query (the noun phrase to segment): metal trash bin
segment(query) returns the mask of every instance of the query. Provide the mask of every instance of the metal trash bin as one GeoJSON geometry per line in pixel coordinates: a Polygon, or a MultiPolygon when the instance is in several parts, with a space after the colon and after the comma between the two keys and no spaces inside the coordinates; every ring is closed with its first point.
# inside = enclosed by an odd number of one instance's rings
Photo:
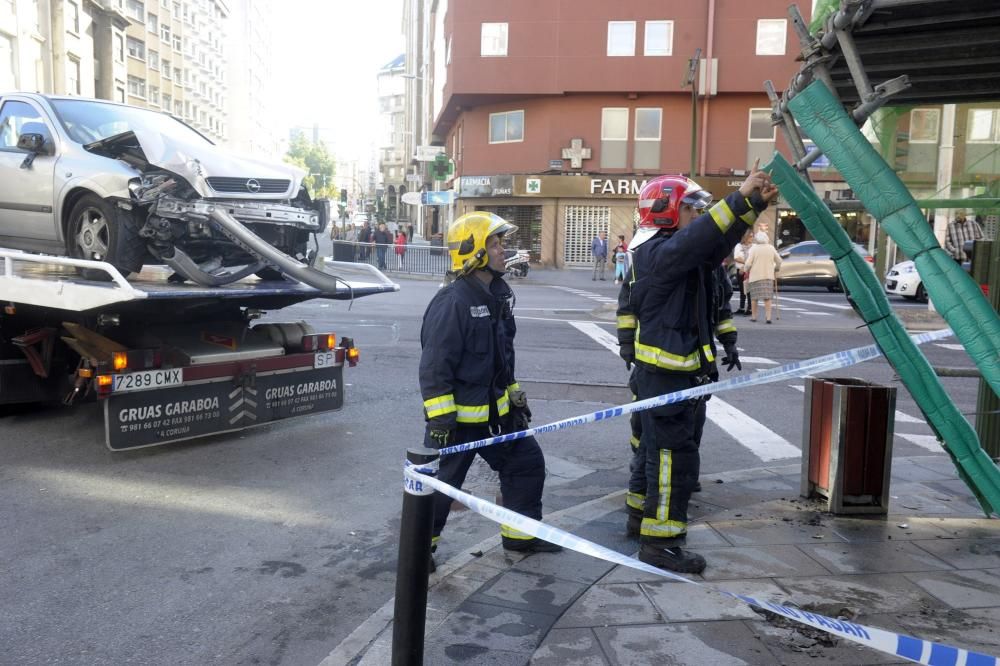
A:
{"type": "Polygon", "coordinates": [[[801,495],[808,498],[819,496],[827,499],[829,511],[836,514],[888,514],[888,505],[896,390],[857,379],[831,378],[812,378],[807,380],[805,387],[802,458],[801,495]]]}

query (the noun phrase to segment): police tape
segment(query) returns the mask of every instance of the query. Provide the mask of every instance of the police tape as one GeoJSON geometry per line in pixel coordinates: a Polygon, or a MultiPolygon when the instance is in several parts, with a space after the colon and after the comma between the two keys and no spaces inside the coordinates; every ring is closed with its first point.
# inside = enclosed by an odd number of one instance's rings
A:
{"type": "MultiPolygon", "coordinates": [[[[511,441],[537,434],[551,432],[621,416],[706,395],[840,369],[876,358],[882,354],[876,344],[863,347],[855,348],[742,375],[732,378],[646,399],[580,416],[574,417],[524,430],[442,448],[438,451],[441,455],[450,455],[511,441]]],[[[910,336],[915,344],[919,345],[953,336],[950,328],[937,331],[910,336]]]]}
{"type": "Polygon", "coordinates": [[[477,513],[495,522],[508,525],[519,531],[592,557],[676,581],[695,585],[707,590],[745,603],[752,606],[890,655],[929,666],[999,666],[997,657],[839,619],[832,618],[768,600],[764,600],[707,586],[700,582],[652,566],[597,544],[468,494],[420,471],[431,469],[412,465],[408,461],[404,470],[405,490],[410,493],[423,494],[436,490],[462,503],[477,513]]]}

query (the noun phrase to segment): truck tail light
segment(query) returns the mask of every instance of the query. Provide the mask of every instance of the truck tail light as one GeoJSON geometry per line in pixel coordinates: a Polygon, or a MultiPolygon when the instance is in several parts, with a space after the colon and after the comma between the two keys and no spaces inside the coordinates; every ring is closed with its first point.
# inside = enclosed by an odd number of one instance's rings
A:
{"type": "Polygon", "coordinates": [[[306,335],[302,337],[302,349],[306,352],[311,352],[331,350],[336,348],[337,339],[335,334],[331,333],[325,334],[316,334],[306,335]]]}
{"type": "Polygon", "coordinates": [[[114,376],[102,374],[97,376],[96,379],[97,392],[99,397],[106,397],[112,393],[113,377],[114,376]]]}
{"type": "Polygon", "coordinates": [[[358,363],[360,354],[358,348],[352,347],[347,350],[347,359],[350,367],[354,367],[358,363]]]}
{"type": "Polygon", "coordinates": [[[111,368],[116,372],[156,369],[162,367],[162,354],[159,350],[149,349],[138,349],[140,350],[117,351],[112,353],[112,357],[111,368]]]}
{"type": "Polygon", "coordinates": [[[127,352],[112,352],[112,367],[116,372],[120,372],[124,370],[128,367],[128,363],[127,352]]]}

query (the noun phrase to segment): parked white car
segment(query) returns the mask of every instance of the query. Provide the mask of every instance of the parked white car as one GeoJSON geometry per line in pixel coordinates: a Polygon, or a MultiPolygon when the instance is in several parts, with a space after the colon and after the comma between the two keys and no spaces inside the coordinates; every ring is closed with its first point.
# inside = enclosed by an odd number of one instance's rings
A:
{"type": "Polygon", "coordinates": [[[887,293],[901,296],[909,300],[927,301],[927,294],[913,260],[908,260],[896,264],[888,271],[885,283],[885,289],[887,293]]]}
{"type": "Polygon", "coordinates": [[[16,93],[0,95],[0,246],[108,262],[124,274],[140,271],[144,263],[167,263],[185,278],[204,284],[222,284],[255,272],[265,278],[302,271],[310,235],[321,232],[327,223],[325,209],[311,200],[301,181],[306,172],[289,164],[238,157],[219,147],[181,121],[165,113],[93,99],[16,93]]]}

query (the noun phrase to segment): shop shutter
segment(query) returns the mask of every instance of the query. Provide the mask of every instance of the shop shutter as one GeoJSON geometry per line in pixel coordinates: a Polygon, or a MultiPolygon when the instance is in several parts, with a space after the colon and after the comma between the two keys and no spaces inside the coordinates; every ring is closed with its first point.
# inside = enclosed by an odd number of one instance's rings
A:
{"type": "Polygon", "coordinates": [[[608,232],[611,218],[611,208],[606,206],[570,206],[565,207],[564,250],[564,261],[566,265],[592,265],[591,243],[600,231],[608,232]]]}

